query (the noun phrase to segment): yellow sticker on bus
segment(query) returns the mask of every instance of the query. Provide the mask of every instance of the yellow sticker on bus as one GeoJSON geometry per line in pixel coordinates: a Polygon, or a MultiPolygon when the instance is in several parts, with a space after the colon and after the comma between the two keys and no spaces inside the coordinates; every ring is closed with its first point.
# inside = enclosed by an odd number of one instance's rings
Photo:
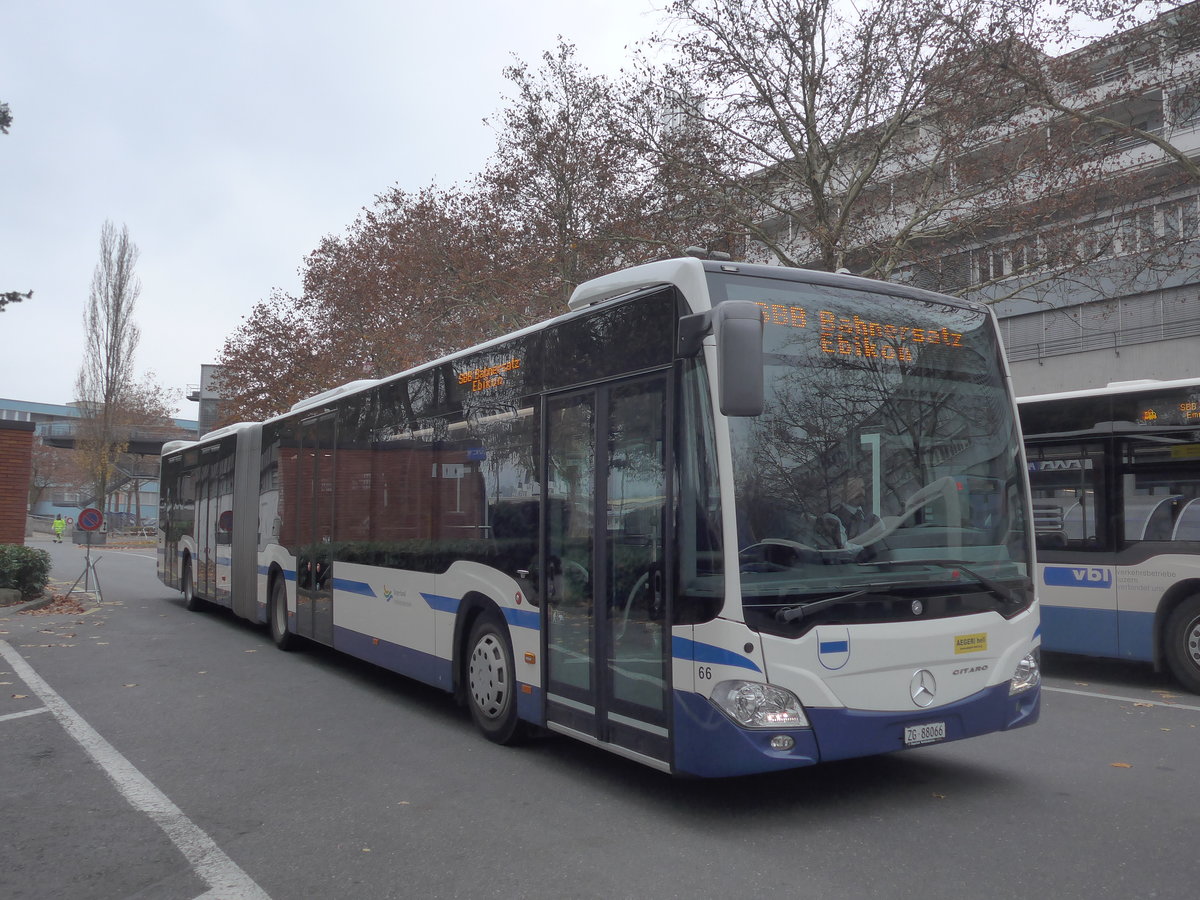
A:
{"type": "Polygon", "coordinates": [[[987,633],[975,633],[977,634],[959,635],[954,638],[955,655],[985,651],[987,650],[987,633]]]}

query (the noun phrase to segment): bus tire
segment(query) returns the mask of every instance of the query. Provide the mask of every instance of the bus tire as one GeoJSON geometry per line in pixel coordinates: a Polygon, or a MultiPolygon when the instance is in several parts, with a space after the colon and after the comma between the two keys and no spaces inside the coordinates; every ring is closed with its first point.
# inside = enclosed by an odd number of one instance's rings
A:
{"type": "Polygon", "coordinates": [[[463,674],[467,700],[475,724],[488,739],[499,744],[514,744],[521,736],[517,708],[515,669],[512,651],[504,621],[496,611],[489,609],[483,611],[473,623],[468,640],[463,674]]]}
{"type": "Polygon", "coordinates": [[[1186,599],[1173,610],[1167,620],[1165,630],[1165,656],[1169,669],[1178,682],[1191,692],[1200,693],[1200,593],[1186,599]]]}
{"type": "Polygon", "coordinates": [[[182,590],[186,609],[193,612],[202,610],[205,605],[204,601],[195,594],[191,565],[189,559],[184,565],[182,576],[182,590]]]}
{"type": "Polygon", "coordinates": [[[286,651],[294,650],[297,645],[297,637],[288,629],[286,587],[283,577],[277,577],[272,582],[269,611],[269,626],[272,639],[278,649],[286,651]]]}

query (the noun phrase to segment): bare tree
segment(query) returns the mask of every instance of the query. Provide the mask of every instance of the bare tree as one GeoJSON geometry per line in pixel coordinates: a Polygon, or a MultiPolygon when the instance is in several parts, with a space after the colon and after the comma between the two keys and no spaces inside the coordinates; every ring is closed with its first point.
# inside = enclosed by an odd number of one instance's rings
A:
{"type": "Polygon", "coordinates": [[[972,198],[1002,188],[1001,172],[963,192],[946,192],[948,165],[975,113],[952,108],[941,91],[939,61],[955,53],[975,20],[987,13],[986,0],[875,0],[851,5],[832,0],[748,0],[735,6],[718,0],[676,0],[668,7],[676,22],[652,43],[670,56],[665,64],[643,62],[632,119],[641,121],[645,149],[671,167],[688,172],[696,205],[721,207],[721,216],[784,265],[815,265],[832,270],[847,266],[882,275],[916,243],[975,213],[972,198]],[[671,92],[694,98],[674,112],[674,128],[658,128],[644,113],[671,92]],[[893,184],[908,172],[898,192],[893,184]]]}
{"type": "Polygon", "coordinates": [[[94,271],[84,322],[86,344],[82,364],[76,380],[76,394],[82,410],[77,446],[82,452],[83,464],[93,483],[97,503],[104,509],[118,459],[127,448],[126,411],[133,391],[133,363],[140,332],[132,317],[141,288],[135,269],[139,253],[125,226],[118,229],[107,220],[101,230],[100,259],[94,271]]]}
{"type": "Polygon", "coordinates": [[[284,410],[298,400],[350,380],[384,376],[542,318],[549,309],[541,300],[551,291],[546,257],[525,255],[530,237],[510,227],[491,202],[491,192],[428,188],[415,193],[394,189],[380,195],[341,236],[327,236],[302,265],[303,292],[297,297],[278,291],[256,305],[227,339],[218,359],[223,406],[222,423],[263,418],[284,410]]]}
{"type": "MultiPolygon", "coordinates": [[[[641,87],[627,117],[663,170],[684,174],[674,180],[676,196],[744,236],[749,257],[791,265],[850,270],[880,278],[894,277],[899,267],[934,274],[925,286],[958,291],[979,285],[968,255],[952,253],[1072,220],[1080,211],[1112,202],[1114,176],[1072,118],[1059,123],[1033,114],[1021,81],[996,53],[997,47],[1023,48],[1023,59],[1047,58],[1029,41],[1048,41],[1050,33],[1029,28],[1023,14],[1042,0],[1019,4],[991,0],[745,0],[736,6],[719,0],[676,0],[668,7],[676,22],[651,43],[669,57],[663,64],[644,55],[637,71],[641,87]],[[671,95],[688,97],[667,129],[645,111],[671,95]]],[[[1025,255],[1031,269],[1046,268],[1048,253],[1058,274],[1095,256],[1064,237],[1057,248],[1043,245],[1025,255]]],[[[1118,191],[1136,195],[1138,187],[1127,177],[1118,191]]]]}
{"type": "Polygon", "coordinates": [[[497,127],[496,149],[480,182],[514,233],[527,236],[520,249],[527,258],[541,258],[545,269],[554,276],[562,302],[580,282],[618,266],[655,254],[662,241],[657,232],[651,166],[623,132],[616,95],[620,87],[601,75],[591,74],[577,59],[574,45],[560,37],[555,51],[544,53],[537,69],[520,60],[503,71],[515,92],[494,120],[497,127]]]}
{"type": "MultiPolygon", "coordinates": [[[[1117,289],[1138,292],[1196,277],[1200,267],[1193,243],[1200,235],[1195,212],[1200,173],[1195,137],[1200,111],[1200,2],[1181,4],[1169,0],[1026,0],[990,31],[963,32],[964,49],[976,64],[1002,76],[991,83],[1021,97],[1030,132],[1042,135],[1060,174],[1049,185],[1067,189],[1076,202],[1053,204],[1055,215],[1036,217],[1045,223],[1039,238],[1060,270],[1059,280],[1081,274],[1079,287],[1103,298],[1117,289]],[[1066,50],[1051,56],[1046,49],[1066,50]]],[[[987,105],[994,101],[967,80],[960,95],[963,103],[987,105]]]]}
{"type": "MultiPolygon", "coordinates": [[[[31,298],[33,292],[0,291],[0,311],[3,311],[8,304],[31,298]]],[[[11,109],[7,103],[0,102],[0,134],[8,134],[12,121],[11,109]]]]}

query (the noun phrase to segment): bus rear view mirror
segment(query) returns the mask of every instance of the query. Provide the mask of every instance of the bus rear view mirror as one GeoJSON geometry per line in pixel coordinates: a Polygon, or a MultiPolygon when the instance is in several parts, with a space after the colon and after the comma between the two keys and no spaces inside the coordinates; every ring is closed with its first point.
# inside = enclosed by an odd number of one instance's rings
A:
{"type": "Polygon", "coordinates": [[[761,415],[763,408],[763,324],[761,307],[755,302],[730,300],[717,304],[712,313],[714,333],[716,340],[720,413],[729,416],[749,417],[761,415]]]}

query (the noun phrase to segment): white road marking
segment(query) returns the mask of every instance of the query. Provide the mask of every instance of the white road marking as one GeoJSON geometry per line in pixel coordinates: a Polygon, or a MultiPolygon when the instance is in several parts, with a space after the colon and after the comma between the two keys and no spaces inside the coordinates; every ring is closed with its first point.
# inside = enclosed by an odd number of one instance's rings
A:
{"type": "Polygon", "coordinates": [[[1101,699],[1152,706],[1186,710],[1200,712],[1200,706],[1195,706],[1170,702],[1112,695],[1071,689],[1050,687],[1043,683],[1043,690],[1101,699]]]}
{"type": "Polygon", "coordinates": [[[211,889],[201,897],[225,900],[269,900],[269,896],[167,797],[62,699],[6,641],[0,641],[0,653],[19,676],[40,699],[65,729],[105,772],[118,790],[133,807],[146,814],[159,826],[185,857],[196,873],[211,889]]]}
{"type": "Polygon", "coordinates": [[[49,712],[50,710],[45,706],[40,708],[13,713],[0,716],[0,722],[49,712]]]}

